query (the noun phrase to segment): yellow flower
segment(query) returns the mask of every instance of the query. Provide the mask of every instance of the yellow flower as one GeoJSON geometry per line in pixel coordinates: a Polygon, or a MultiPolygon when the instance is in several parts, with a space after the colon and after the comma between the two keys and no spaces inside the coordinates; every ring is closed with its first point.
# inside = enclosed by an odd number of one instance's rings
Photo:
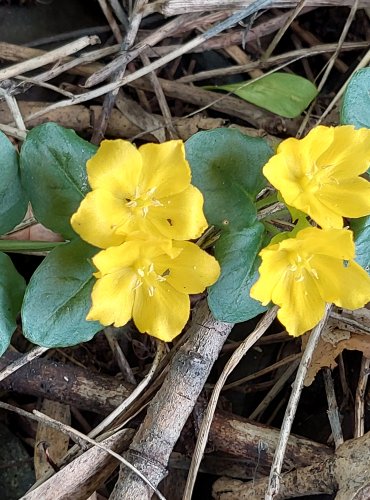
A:
{"type": "Polygon", "coordinates": [[[287,204],[308,214],[321,228],[343,228],[343,217],[355,218],[370,214],[370,183],[358,176],[366,171],[370,163],[370,130],[366,129],[355,130],[352,126],[345,126],[331,127],[319,126],[311,130],[307,136],[300,140],[290,138],[282,142],[278,147],[277,154],[270,159],[263,169],[263,173],[273,186],[280,191],[282,196],[287,204]]]}
{"type": "Polygon", "coordinates": [[[100,248],[119,245],[126,240],[127,235],[135,231],[142,231],[153,236],[181,240],[198,238],[208,226],[203,213],[203,196],[197,188],[191,185],[191,171],[185,156],[183,141],[169,141],[162,144],[145,144],[138,149],[126,140],[103,141],[97,152],[87,163],[88,178],[92,191],[88,193],[71,219],[72,228],[86,241],[100,248]]]}
{"type": "Polygon", "coordinates": [[[323,316],[326,303],[333,303],[340,307],[353,310],[364,306],[370,299],[370,279],[365,270],[354,261],[355,249],[352,232],[344,229],[329,229],[307,228],[297,233],[296,238],[289,238],[279,243],[270,245],[261,251],[262,263],[259,269],[260,277],[251,290],[250,296],[266,305],[271,301],[280,307],[278,314],[278,318],[290,334],[296,336],[301,335],[315,326],[323,316]]]}
{"type": "Polygon", "coordinates": [[[167,240],[150,240],[140,239],[140,235],[133,235],[136,239],[127,241],[120,245],[99,252],[92,260],[99,271],[95,275],[97,279],[92,292],[92,306],[87,316],[87,320],[97,320],[104,325],[122,326],[132,318],[140,332],[149,334],[165,341],[170,341],[182,331],[189,317],[190,311],[190,303],[189,294],[199,293],[218,279],[220,269],[216,260],[193,243],[167,240]]]}

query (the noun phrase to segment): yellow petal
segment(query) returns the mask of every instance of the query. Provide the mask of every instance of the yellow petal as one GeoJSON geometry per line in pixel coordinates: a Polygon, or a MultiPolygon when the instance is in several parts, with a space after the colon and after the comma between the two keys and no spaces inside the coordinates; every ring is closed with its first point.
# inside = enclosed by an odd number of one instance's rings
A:
{"type": "Polygon", "coordinates": [[[87,163],[87,170],[89,182],[92,189],[102,188],[109,191],[116,196],[123,199],[126,197],[131,198],[134,194],[139,181],[142,165],[141,155],[137,150],[130,142],[119,139],[115,140],[106,140],[102,142],[97,152],[87,163]]]}
{"type": "Polygon", "coordinates": [[[124,268],[132,267],[137,259],[140,249],[140,243],[136,241],[130,241],[114,247],[110,247],[105,250],[101,251],[94,256],[92,260],[97,269],[100,271],[100,275],[104,275],[118,272],[124,268]]]}
{"type": "MultiPolygon", "coordinates": [[[[306,192],[302,194],[300,198],[292,200],[292,206],[306,213],[320,226],[324,229],[331,228],[343,228],[343,217],[336,212],[330,207],[322,202],[317,193],[306,192]]],[[[338,192],[338,198],[340,195],[338,192]]]]}
{"type": "Polygon", "coordinates": [[[121,244],[124,240],[124,235],[116,233],[116,226],[122,223],[128,216],[128,211],[123,202],[107,191],[98,189],[88,193],[81,203],[76,213],[72,215],[71,224],[75,232],[80,235],[82,239],[99,248],[104,248],[121,244]]]}
{"type": "Polygon", "coordinates": [[[190,311],[190,301],[188,295],[180,293],[166,282],[159,282],[154,291],[150,294],[148,288],[143,285],[137,289],[135,299],[133,311],[133,317],[135,324],[140,332],[148,334],[167,342],[173,341],[171,340],[181,333],[189,317],[190,311]]]}
{"type": "Polygon", "coordinates": [[[140,180],[140,188],[143,193],[155,188],[155,197],[160,198],[173,195],[182,191],[189,186],[191,178],[191,173],[189,165],[185,157],[185,151],[183,141],[179,140],[174,140],[159,144],[146,144],[138,148],[142,158],[142,174],[140,180]]]}
{"type": "Polygon", "coordinates": [[[323,204],[334,212],[343,216],[351,218],[355,218],[364,216],[370,214],[370,182],[360,177],[349,179],[341,180],[339,184],[327,184],[323,185],[318,194],[318,198],[323,204]]]}
{"type": "Polygon", "coordinates": [[[273,291],[272,296],[272,301],[276,304],[280,306],[277,316],[279,320],[285,327],[287,331],[290,335],[297,336],[301,335],[315,326],[323,316],[325,307],[325,302],[321,296],[317,286],[316,281],[309,273],[304,270],[303,273],[304,280],[297,280],[293,272],[286,275],[286,279],[279,282],[273,291]]]}
{"type": "Polygon", "coordinates": [[[364,269],[355,262],[351,261],[346,264],[341,260],[323,256],[315,256],[311,261],[311,265],[316,271],[318,276],[317,285],[320,290],[321,295],[327,302],[331,302],[340,307],[353,310],[364,306],[370,299],[370,278],[364,269]]]}
{"type": "Polygon", "coordinates": [[[283,281],[289,265],[288,252],[279,250],[279,245],[273,245],[262,250],[260,254],[262,257],[262,263],[259,269],[259,277],[255,284],[252,287],[250,291],[250,295],[253,299],[258,300],[264,305],[267,305],[272,299],[273,292],[278,283],[283,281]]]}
{"type": "Polygon", "coordinates": [[[324,255],[343,260],[349,260],[354,258],[355,254],[355,248],[352,231],[345,229],[329,229],[323,230],[311,227],[313,228],[307,228],[298,232],[295,239],[291,239],[290,241],[302,241],[302,249],[307,253],[324,255]]]}
{"type": "Polygon", "coordinates": [[[92,295],[92,307],[89,312],[87,318],[89,320],[96,320],[106,326],[112,324],[117,327],[125,325],[131,319],[134,299],[134,289],[136,281],[136,275],[131,269],[125,268],[118,272],[104,276],[97,280],[93,288],[92,295]]]}
{"type": "Polygon", "coordinates": [[[195,187],[191,185],[186,189],[178,194],[160,200],[163,206],[152,207],[147,217],[156,228],[164,237],[178,240],[185,240],[198,238],[204,231],[208,225],[203,212],[203,194],[195,187]]]}
{"type": "Polygon", "coordinates": [[[187,242],[174,242],[174,247],[182,249],[181,253],[174,259],[164,256],[159,257],[155,262],[157,267],[158,263],[162,268],[170,270],[166,278],[168,283],[181,293],[190,294],[200,293],[204,291],[206,287],[211,285],[218,279],[220,272],[220,268],[218,263],[215,258],[208,254],[193,243],[187,242]]]}
{"type": "Polygon", "coordinates": [[[278,154],[274,155],[263,168],[263,173],[268,180],[276,189],[280,191],[286,202],[291,205],[294,200],[302,194],[302,189],[300,185],[300,180],[304,174],[305,164],[300,160],[299,140],[291,138],[282,143],[278,150],[278,154]]]}
{"type": "Polygon", "coordinates": [[[315,127],[303,138],[299,140],[303,153],[302,153],[311,165],[313,158],[314,160],[319,157],[329,149],[332,145],[335,139],[335,131],[337,127],[330,127],[322,125],[315,127]]]}
{"type": "Polygon", "coordinates": [[[364,128],[356,130],[352,125],[343,125],[345,126],[332,127],[333,133],[333,143],[321,155],[317,155],[317,165],[322,168],[331,167],[331,174],[338,179],[346,179],[355,177],[365,172],[369,166],[370,160],[370,130],[364,128]]]}
{"type": "Polygon", "coordinates": [[[318,126],[310,131],[308,135],[300,140],[293,138],[285,139],[279,146],[277,150],[277,155],[273,156],[265,166],[262,171],[272,185],[282,192],[285,200],[289,205],[293,201],[303,192],[300,183],[303,178],[315,168],[316,162],[316,158],[320,155],[333,143],[334,131],[333,127],[318,126]]]}

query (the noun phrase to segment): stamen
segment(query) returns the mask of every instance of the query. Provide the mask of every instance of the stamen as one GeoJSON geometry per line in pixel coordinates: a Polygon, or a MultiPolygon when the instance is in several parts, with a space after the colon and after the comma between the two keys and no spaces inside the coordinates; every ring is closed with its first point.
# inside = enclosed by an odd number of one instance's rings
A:
{"type": "Polygon", "coordinates": [[[147,206],[146,206],[145,205],[142,209],[143,218],[144,216],[145,218],[148,213],[149,209],[147,206]]]}
{"type": "Polygon", "coordinates": [[[130,208],[134,208],[137,207],[137,201],[133,200],[129,201],[127,204],[126,202],[126,206],[130,208]]]}
{"type": "Polygon", "coordinates": [[[319,277],[316,269],[312,268],[311,267],[311,272],[313,276],[317,279],[319,279],[319,277]]]}
{"type": "Polygon", "coordinates": [[[153,199],[152,200],[152,205],[158,207],[163,206],[163,205],[159,200],[153,199]]]}
{"type": "Polygon", "coordinates": [[[148,289],[148,293],[150,297],[153,297],[155,291],[155,287],[153,286],[149,286],[148,289]]]}
{"type": "Polygon", "coordinates": [[[158,187],[153,187],[147,191],[147,196],[152,196],[156,190],[157,188],[158,187]]]}
{"type": "Polygon", "coordinates": [[[156,280],[160,282],[162,282],[166,281],[166,278],[160,275],[157,275],[156,280]]]}
{"type": "Polygon", "coordinates": [[[136,283],[133,289],[133,291],[137,290],[141,285],[142,287],[143,282],[139,279],[137,279],[136,283]]]}
{"type": "Polygon", "coordinates": [[[305,278],[304,277],[302,273],[300,276],[296,276],[295,279],[296,282],[300,282],[304,281],[305,278]]]}
{"type": "Polygon", "coordinates": [[[137,268],[137,274],[138,272],[139,276],[144,277],[145,273],[143,269],[139,268],[138,270],[137,268]]]}

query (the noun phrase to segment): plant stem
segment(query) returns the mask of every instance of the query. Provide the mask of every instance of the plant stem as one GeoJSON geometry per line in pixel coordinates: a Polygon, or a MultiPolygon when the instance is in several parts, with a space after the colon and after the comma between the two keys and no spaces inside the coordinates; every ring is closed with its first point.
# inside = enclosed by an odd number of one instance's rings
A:
{"type": "Polygon", "coordinates": [[[21,252],[25,251],[30,252],[36,252],[52,250],[52,249],[66,243],[64,242],[54,242],[40,241],[18,240],[12,240],[0,239],[0,251],[9,252],[21,252]]]}

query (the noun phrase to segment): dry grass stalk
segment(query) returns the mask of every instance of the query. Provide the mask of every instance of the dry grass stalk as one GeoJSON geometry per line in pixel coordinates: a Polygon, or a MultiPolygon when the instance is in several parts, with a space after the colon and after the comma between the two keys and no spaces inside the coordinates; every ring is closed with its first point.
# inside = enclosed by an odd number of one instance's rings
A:
{"type": "MultiPolygon", "coordinates": [[[[193,12],[202,12],[210,10],[219,10],[242,9],[252,4],[254,0],[165,0],[157,0],[148,5],[145,11],[145,15],[155,12],[159,12],[165,16],[171,16],[193,12]]],[[[353,0],[307,0],[306,5],[312,7],[352,6],[353,0]]],[[[297,6],[298,0],[270,0],[267,8],[293,8],[297,6]]],[[[370,5],[370,0],[361,0],[359,4],[359,8],[368,8],[370,5]]]]}

